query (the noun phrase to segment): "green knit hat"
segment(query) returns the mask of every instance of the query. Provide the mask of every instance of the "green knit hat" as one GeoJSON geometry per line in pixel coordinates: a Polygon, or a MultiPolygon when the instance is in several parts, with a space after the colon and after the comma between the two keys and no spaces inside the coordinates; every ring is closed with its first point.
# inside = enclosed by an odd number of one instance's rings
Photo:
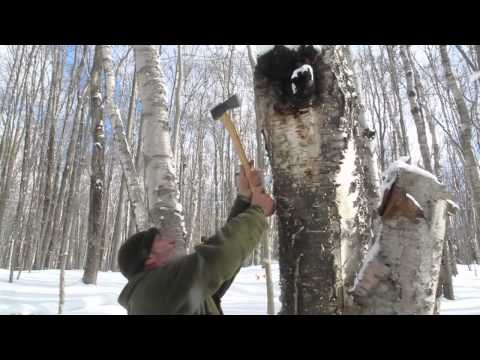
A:
{"type": "Polygon", "coordinates": [[[118,254],[118,264],[121,272],[128,280],[136,274],[144,270],[144,263],[150,253],[155,236],[160,233],[159,229],[153,227],[147,230],[139,232],[133,235],[124,242],[120,248],[118,254]]]}

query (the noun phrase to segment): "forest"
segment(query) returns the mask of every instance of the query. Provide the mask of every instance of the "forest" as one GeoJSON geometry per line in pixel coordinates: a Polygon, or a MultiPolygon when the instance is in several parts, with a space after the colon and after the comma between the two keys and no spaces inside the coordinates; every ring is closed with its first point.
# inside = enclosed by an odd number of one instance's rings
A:
{"type": "Polygon", "coordinates": [[[260,266],[265,278],[267,314],[439,314],[441,298],[455,300],[453,280],[458,273],[457,267],[478,264],[480,253],[480,118],[479,113],[480,45],[1,45],[0,50],[0,267],[3,281],[14,285],[30,272],[58,270],[58,313],[62,313],[69,296],[65,283],[69,271],[81,270],[82,284],[97,284],[100,272],[118,272],[117,254],[122,244],[134,233],[157,225],[176,240],[178,251],[187,254],[226,223],[237,193],[235,177],[241,162],[223,122],[212,119],[211,109],[236,94],[242,105],[229,111],[248,159],[265,172],[265,188],[276,201],[276,213],[268,219],[268,231],[252,254],[243,262],[243,267],[260,266]],[[279,267],[279,292],[274,290],[273,263],[279,267]],[[281,309],[273,303],[278,297],[281,309]]]}

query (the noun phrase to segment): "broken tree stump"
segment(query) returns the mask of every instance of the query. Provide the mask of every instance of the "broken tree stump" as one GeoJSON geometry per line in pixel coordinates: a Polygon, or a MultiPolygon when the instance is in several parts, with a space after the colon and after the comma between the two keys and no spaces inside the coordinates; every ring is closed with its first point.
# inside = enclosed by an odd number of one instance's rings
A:
{"type": "Polygon", "coordinates": [[[381,226],[376,240],[366,257],[353,287],[349,292],[352,298],[357,314],[381,314],[385,315],[404,314],[430,315],[434,313],[435,301],[447,221],[448,201],[450,197],[444,185],[438,182],[435,175],[399,160],[391,165],[384,177],[382,204],[379,209],[381,220],[381,226]]]}

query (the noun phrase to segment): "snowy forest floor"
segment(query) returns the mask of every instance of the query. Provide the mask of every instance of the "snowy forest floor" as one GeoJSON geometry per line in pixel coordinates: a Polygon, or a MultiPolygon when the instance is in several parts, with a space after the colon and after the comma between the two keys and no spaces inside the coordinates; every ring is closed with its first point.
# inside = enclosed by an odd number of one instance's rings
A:
{"type": "MultiPolygon", "coordinates": [[[[58,306],[58,294],[59,270],[34,271],[22,273],[20,279],[12,284],[8,283],[9,271],[0,268],[0,314],[56,314],[58,306]]],[[[108,272],[99,272],[97,285],[85,285],[81,281],[83,270],[71,270],[66,272],[66,299],[64,309],[64,314],[73,315],[93,314],[108,315],[119,315],[126,314],[125,310],[117,303],[117,298],[126,281],[120,273],[108,272]]],[[[242,269],[224,298],[222,302],[225,314],[238,315],[259,315],[266,314],[266,292],[264,272],[261,266],[253,266],[242,269]]],[[[468,266],[458,265],[459,274],[454,278],[454,287],[456,300],[451,301],[442,298],[441,315],[474,314],[480,314],[480,267],[471,266],[469,271],[468,266]]],[[[278,264],[274,264],[272,268],[275,281],[275,312],[280,309],[278,280],[279,276],[278,264]]]]}

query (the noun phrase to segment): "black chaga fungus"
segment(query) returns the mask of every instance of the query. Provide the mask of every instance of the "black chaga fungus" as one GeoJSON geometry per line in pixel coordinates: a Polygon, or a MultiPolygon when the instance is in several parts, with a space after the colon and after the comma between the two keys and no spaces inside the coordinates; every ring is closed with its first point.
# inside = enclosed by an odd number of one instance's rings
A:
{"type": "Polygon", "coordinates": [[[260,79],[265,78],[273,88],[273,92],[279,103],[276,107],[283,112],[289,112],[298,113],[301,108],[305,108],[311,105],[318,91],[319,76],[316,73],[316,65],[320,58],[318,50],[311,45],[301,45],[296,49],[291,49],[281,45],[277,45],[271,50],[259,57],[255,73],[255,78],[260,79]]]}

